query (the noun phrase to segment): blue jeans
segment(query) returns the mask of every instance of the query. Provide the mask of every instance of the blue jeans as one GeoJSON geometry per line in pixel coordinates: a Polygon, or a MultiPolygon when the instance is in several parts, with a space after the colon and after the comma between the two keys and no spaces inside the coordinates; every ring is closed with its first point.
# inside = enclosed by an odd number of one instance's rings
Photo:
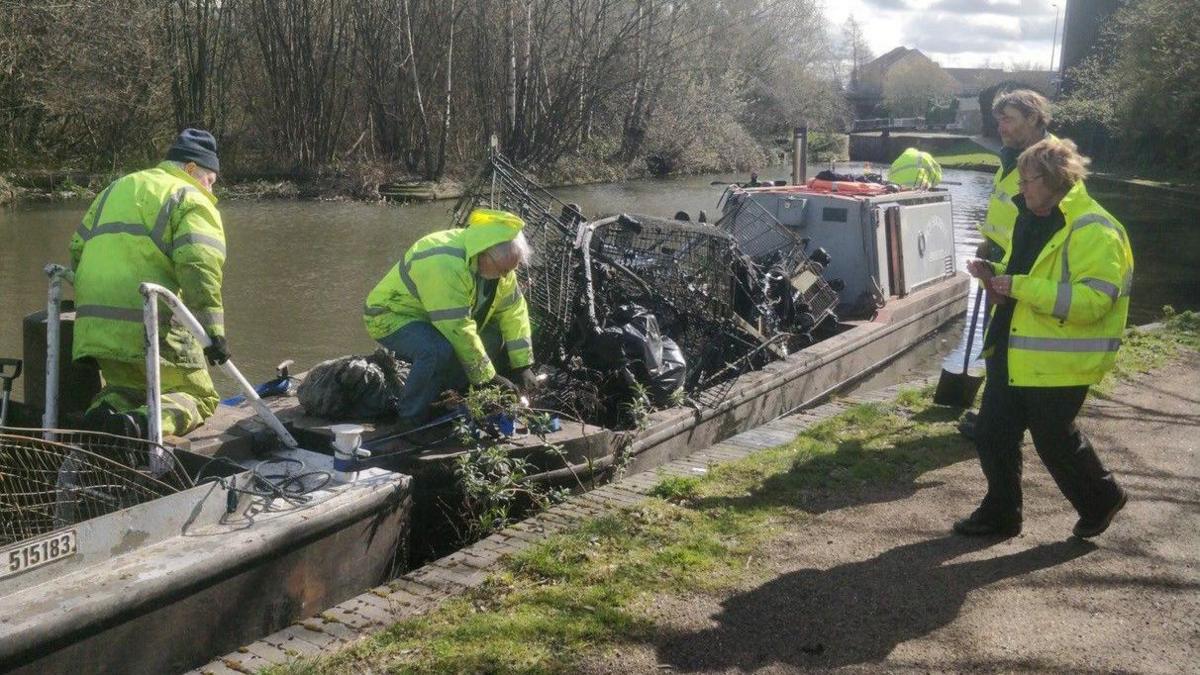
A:
{"type": "MultiPolygon", "coordinates": [[[[431,405],[444,390],[464,388],[469,382],[464,370],[451,344],[431,323],[415,321],[405,325],[393,333],[378,340],[380,344],[394,353],[397,357],[410,363],[411,367],[398,407],[398,416],[414,421],[426,420],[431,405]]],[[[503,370],[508,363],[501,335],[497,325],[484,327],[480,336],[487,352],[498,370],[503,370]]]]}

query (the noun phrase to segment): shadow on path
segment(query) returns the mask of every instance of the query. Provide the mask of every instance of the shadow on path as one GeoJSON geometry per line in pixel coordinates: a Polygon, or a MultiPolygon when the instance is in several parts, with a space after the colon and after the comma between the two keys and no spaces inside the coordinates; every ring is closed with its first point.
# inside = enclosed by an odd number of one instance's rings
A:
{"type": "Polygon", "coordinates": [[[771,475],[747,494],[709,497],[698,500],[695,506],[699,509],[729,508],[739,510],[776,506],[796,507],[814,515],[849,507],[907,499],[919,491],[940,484],[921,480],[922,474],[976,457],[973,445],[952,429],[945,428],[923,437],[897,441],[884,450],[868,447],[877,438],[859,438],[840,441],[835,452],[825,455],[797,459],[789,470],[771,475]],[[864,489],[863,482],[870,483],[869,488],[864,489]]]}
{"type": "Polygon", "coordinates": [[[777,663],[798,667],[820,669],[882,661],[898,644],[929,634],[954,620],[969,592],[1006,579],[1062,564],[1095,550],[1096,545],[1076,539],[1038,546],[1008,555],[966,562],[945,564],[950,559],[988,547],[997,541],[948,536],[893,548],[873,559],[840,565],[828,570],[806,569],[788,573],[756,589],[727,599],[716,618],[717,627],[696,632],[666,635],[658,642],[659,661],[687,671],[733,668],[751,669],[777,663]]]}

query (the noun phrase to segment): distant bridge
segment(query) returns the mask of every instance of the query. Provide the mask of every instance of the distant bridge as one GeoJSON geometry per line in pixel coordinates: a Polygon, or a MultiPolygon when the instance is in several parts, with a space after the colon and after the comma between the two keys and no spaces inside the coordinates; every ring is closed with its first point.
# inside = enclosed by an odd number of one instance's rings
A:
{"type": "Polygon", "coordinates": [[[919,117],[909,117],[907,118],[876,118],[855,120],[852,125],[851,132],[889,131],[909,131],[942,130],[953,131],[960,128],[958,124],[930,125],[926,124],[925,118],[919,117]]]}

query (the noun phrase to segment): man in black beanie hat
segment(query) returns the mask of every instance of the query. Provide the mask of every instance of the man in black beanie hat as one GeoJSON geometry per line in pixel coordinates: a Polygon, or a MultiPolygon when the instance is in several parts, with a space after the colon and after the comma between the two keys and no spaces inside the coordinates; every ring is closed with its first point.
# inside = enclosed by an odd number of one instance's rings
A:
{"type": "Polygon", "coordinates": [[[215,137],[205,130],[184,129],[168,149],[165,160],[153,168],[126,175],[111,183],[92,203],[70,243],[71,264],[75,272],[76,310],[73,358],[96,360],[105,384],[85,415],[85,427],[131,437],[143,437],[149,425],[145,395],[146,373],[140,283],[156,283],[179,295],[207,332],[211,345],[204,349],[188,331],[175,323],[160,337],[161,427],[163,435],[184,435],[214,413],[219,399],[205,365],[223,364],[229,357],[224,328],[221,284],[226,251],[223,225],[212,190],[220,168],[215,137]]]}

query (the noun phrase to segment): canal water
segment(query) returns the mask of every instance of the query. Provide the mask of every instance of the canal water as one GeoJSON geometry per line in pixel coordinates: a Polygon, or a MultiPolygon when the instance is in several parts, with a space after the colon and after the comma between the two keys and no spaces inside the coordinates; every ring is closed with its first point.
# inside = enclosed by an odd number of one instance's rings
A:
{"type": "MultiPolygon", "coordinates": [[[[362,326],[361,307],[366,294],[414,240],[431,231],[447,227],[453,200],[411,205],[292,201],[228,201],[220,204],[226,228],[228,251],[224,285],[227,328],[234,359],[253,382],[271,378],[277,362],[294,358],[298,370],[342,354],[370,352],[375,347],[362,326]]],[[[1164,303],[1181,308],[1198,308],[1196,253],[1200,248],[1197,207],[1163,204],[1122,195],[1100,193],[1099,198],[1128,228],[1137,259],[1131,323],[1152,320],[1164,303]]],[[[67,263],[67,243],[87,203],[56,203],[0,208],[0,356],[22,356],[21,318],[45,306],[46,280],[40,269],[48,262],[67,263]]],[[[562,188],[554,191],[564,201],[580,203],[585,214],[620,211],[670,217],[680,209],[694,216],[703,208],[714,220],[722,188],[711,183],[746,179],[744,175],[725,174],[562,188]]],[[[975,172],[948,170],[944,176],[954,201],[954,219],[960,269],[980,239],[975,224],[984,217],[991,175],[975,172]]],[[[913,376],[937,372],[942,359],[958,344],[962,323],[949,328],[872,382],[881,386],[913,376]]],[[[232,381],[217,380],[223,395],[235,393],[232,381]]]]}

